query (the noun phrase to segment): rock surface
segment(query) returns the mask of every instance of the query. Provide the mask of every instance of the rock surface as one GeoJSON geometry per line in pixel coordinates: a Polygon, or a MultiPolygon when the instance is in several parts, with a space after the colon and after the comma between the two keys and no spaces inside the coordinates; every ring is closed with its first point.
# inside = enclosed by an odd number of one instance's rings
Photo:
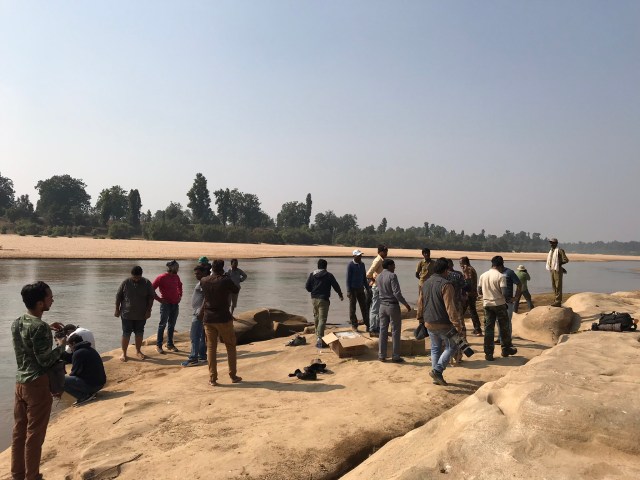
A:
{"type": "Polygon", "coordinates": [[[579,293],[574,295],[562,305],[572,308],[574,312],[580,316],[581,320],[580,331],[591,330],[591,325],[599,320],[601,313],[609,313],[613,311],[630,313],[633,318],[640,319],[640,291],[635,291],[631,292],[618,292],[613,294],[591,293],[579,293]]]}
{"type": "Polygon", "coordinates": [[[561,307],[539,306],[528,312],[521,314],[513,314],[512,326],[513,335],[549,345],[555,345],[563,334],[573,333],[577,331],[581,323],[581,319],[571,308],[561,307]]]}

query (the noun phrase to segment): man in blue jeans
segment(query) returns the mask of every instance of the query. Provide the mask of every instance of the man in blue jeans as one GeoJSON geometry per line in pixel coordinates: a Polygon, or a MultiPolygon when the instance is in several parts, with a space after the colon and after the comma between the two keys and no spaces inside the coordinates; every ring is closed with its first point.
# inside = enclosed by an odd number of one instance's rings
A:
{"type": "Polygon", "coordinates": [[[154,290],[159,289],[160,295],[155,295],[155,300],[161,303],[160,308],[160,321],[158,326],[158,330],[156,344],[156,349],[159,354],[165,354],[163,347],[164,332],[167,328],[167,350],[176,352],[178,351],[173,342],[173,337],[175,325],[179,314],[179,305],[183,292],[182,283],[178,274],[179,264],[175,259],[166,263],[167,272],[160,275],[153,281],[152,286],[154,290]]]}
{"type": "Polygon", "coordinates": [[[192,314],[192,320],[190,332],[191,347],[191,351],[187,360],[180,364],[184,367],[194,366],[201,362],[207,362],[207,347],[205,339],[204,328],[203,322],[198,318],[204,302],[204,294],[201,287],[200,280],[210,274],[210,264],[205,265],[199,264],[194,269],[194,274],[197,281],[191,300],[192,314]]]}
{"type": "Polygon", "coordinates": [[[449,385],[442,376],[451,357],[456,352],[457,347],[446,334],[455,328],[459,334],[463,331],[456,308],[454,287],[446,278],[448,271],[448,259],[439,257],[434,266],[434,273],[423,283],[423,317],[430,338],[431,346],[432,371],[429,373],[435,384],[443,386],[449,385]]]}

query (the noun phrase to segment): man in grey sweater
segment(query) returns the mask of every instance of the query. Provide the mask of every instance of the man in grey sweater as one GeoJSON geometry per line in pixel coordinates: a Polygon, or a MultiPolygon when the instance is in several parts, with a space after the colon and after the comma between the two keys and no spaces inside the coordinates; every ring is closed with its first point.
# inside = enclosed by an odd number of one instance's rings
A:
{"type": "Polygon", "coordinates": [[[383,270],[376,278],[376,284],[379,291],[380,305],[379,315],[380,321],[379,346],[379,361],[386,362],[388,330],[389,326],[391,322],[392,338],[392,362],[397,363],[401,363],[405,361],[400,355],[401,314],[400,303],[404,305],[408,312],[411,311],[411,307],[404,298],[401,291],[398,279],[395,273],[395,262],[391,259],[386,258],[382,263],[383,270]]]}

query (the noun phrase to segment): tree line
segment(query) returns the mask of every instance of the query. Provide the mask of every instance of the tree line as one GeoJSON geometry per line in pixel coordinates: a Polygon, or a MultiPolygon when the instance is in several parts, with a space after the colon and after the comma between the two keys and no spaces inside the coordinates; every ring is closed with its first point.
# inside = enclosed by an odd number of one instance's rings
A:
{"type": "MultiPolygon", "coordinates": [[[[137,189],[126,190],[118,184],[101,190],[93,206],[84,181],[67,175],[55,175],[47,179],[38,181],[35,187],[40,197],[34,208],[28,194],[17,196],[14,190],[13,181],[0,173],[0,233],[14,232],[21,235],[38,235],[61,236],[90,235],[96,237],[125,238],[141,237],[152,240],[193,241],[244,243],[351,245],[374,247],[380,242],[394,248],[422,248],[476,251],[488,251],[543,252],[548,250],[548,239],[539,233],[505,231],[502,235],[486,234],[484,228],[479,234],[460,232],[427,222],[415,227],[388,227],[387,219],[383,218],[378,226],[359,226],[356,213],[339,215],[331,210],[316,213],[312,223],[312,197],[310,192],[303,201],[290,201],[283,204],[275,219],[263,211],[257,195],[227,188],[210,191],[205,176],[198,172],[187,194],[188,203],[185,207],[173,201],[163,210],[142,212],[142,197],[137,189]]],[[[563,243],[563,247],[569,252],[640,255],[640,242],[615,242],[563,243]]]]}

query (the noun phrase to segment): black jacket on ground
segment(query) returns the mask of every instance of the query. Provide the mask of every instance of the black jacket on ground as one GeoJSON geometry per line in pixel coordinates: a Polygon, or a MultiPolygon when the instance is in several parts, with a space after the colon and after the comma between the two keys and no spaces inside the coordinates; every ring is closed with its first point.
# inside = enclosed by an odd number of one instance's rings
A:
{"type": "Polygon", "coordinates": [[[75,345],[72,357],[72,368],[69,375],[79,377],[91,386],[103,386],[106,382],[106,376],[103,363],[99,353],[94,349],[87,340],[75,345]]]}
{"type": "Polygon", "coordinates": [[[342,291],[334,276],[323,268],[322,270],[316,270],[310,274],[305,286],[306,290],[311,293],[311,297],[320,299],[329,300],[332,286],[341,298],[342,296],[342,291]]]}

